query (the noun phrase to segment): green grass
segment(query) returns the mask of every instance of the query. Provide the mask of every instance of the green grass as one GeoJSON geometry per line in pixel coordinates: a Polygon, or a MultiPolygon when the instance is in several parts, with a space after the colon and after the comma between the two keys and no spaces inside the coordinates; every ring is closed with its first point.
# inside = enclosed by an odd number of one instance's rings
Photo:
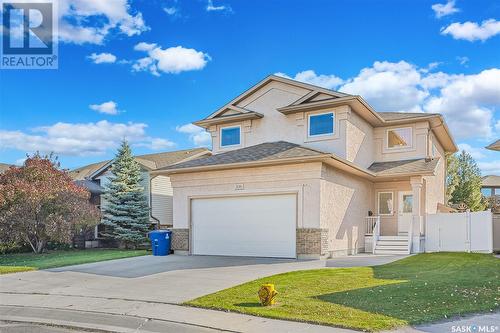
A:
{"type": "Polygon", "coordinates": [[[28,271],[36,270],[37,269],[33,267],[21,266],[0,266],[0,275],[4,274],[21,272],[28,271]]]}
{"type": "Polygon", "coordinates": [[[0,274],[12,273],[15,272],[58,267],[116,259],[146,255],[147,250],[131,250],[109,249],[90,249],[88,250],[65,250],[51,251],[46,253],[40,254],[29,253],[0,255],[0,274]]]}
{"type": "Polygon", "coordinates": [[[308,322],[363,330],[374,331],[440,320],[469,313],[498,311],[500,301],[500,260],[490,255],[455,253],[437,253],[416,255],[383,266],[309,270],[286,273],[263,278],[193,300],[185,304],[192,306],[225,310],[266,317],[308,322]],[[276,305],[269,307],[260,307],[257,294],[259,286],[264,283],[274,283],[278,293],[276,305]]]}

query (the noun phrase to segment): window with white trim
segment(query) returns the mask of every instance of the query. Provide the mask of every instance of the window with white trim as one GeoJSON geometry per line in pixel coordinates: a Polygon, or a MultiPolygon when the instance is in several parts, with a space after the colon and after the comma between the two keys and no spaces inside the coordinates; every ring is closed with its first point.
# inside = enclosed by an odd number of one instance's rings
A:
{"type": "Polygon", "coordinates": [[[396,128],[387,130],[387,148],[392,149],[403,148],[407,148],[412,147],[412,127],[406,127],[404,128],[396,128]]]}
{"type": "Polygon", "coordinates": [[[334,135],[335,120],[335,116],[333,112],[327,112],[329,113],[314,114],[308,115],[308,135],[309,137],[334,135]]]}
{"type": "Polygon", "coordinates": [[[379,192],[378,195],[378,211],[379,215],[392,215],[393,211],[393,192],[379,192]]]}
{"type": "Polygon", "coordinates": [[[233,127],[229,127],[221,128],[220,133],[220,146],[223,147],[237,146],[240,145],[241,141],[241,127],[239,126],[231,126],[233,127]]]}

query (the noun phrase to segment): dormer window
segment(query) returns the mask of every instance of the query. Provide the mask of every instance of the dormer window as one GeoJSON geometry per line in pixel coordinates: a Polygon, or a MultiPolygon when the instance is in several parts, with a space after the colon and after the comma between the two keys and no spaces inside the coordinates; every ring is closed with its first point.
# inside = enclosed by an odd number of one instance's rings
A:
{"type": "Polygon", "coordinates": [[[313,114],[308,116],[308,137],[325,136],[334,135],[334,117],[335,117],[333,112],[327,112],[329,113],[313,114]]]}
{"type": "Polygon", "coordinates": [[[227,127],[221,128],[220,133],[220,146],[223,147],[239,146],[241,143],[241,127],[239,126],[230,126],[232,127],[227,127]]]}
{"type": "Polygon", "coordinates": [[[412,127],[406,127],[404,128],[396,128],[387,130],[387,148],[390,149],[408,148],[412,147],[412,127]]]}

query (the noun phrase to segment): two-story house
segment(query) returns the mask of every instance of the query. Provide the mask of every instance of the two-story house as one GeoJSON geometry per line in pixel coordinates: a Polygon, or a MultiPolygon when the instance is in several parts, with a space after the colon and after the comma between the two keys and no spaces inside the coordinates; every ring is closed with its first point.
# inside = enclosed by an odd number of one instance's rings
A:
{"type": "Polygon", "coordinates": [[[173,247],[177,254],[315,258],[362,252],[375,241],[377,253],[419,251],[424,249],[425,213],[435,213],[438,203],[445,203],[445,155],[458,151],[442,116],[438,114],[377,112],[360,96],[346,94],[276,76],[269,76],[196,124],[206,129],[212,135],[213,155],[181,163],[154,171],[153,174],[168,175],[174,189],[173,208],[173,247]]]}

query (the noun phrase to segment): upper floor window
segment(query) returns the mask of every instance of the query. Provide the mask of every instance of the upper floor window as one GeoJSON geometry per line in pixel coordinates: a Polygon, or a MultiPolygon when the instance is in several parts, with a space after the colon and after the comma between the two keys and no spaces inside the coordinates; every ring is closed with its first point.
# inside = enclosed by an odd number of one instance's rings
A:
{"type": "Polygon", "coordinates": [[[234,127],[229,127],[221,128],[220,133],[220,146],[222,147],[235,146],[240,145],[241,141],[241,127],[239,126],[232,126],[234,127]]]}
{"type": "Polygon", "coordinates": [[[326,113],[309,115],[308,120],[308,132],[309,136],[313,136],[332,135],[334,132],[334,112],[330,112],[326,113]]]}
{"type": "Polygon", "coordinates": [[[387,130],[387,148],[407,148],[412,146],[412,127],[406,127],[404,128],[399,128],[391,129],[387,130]]]}

